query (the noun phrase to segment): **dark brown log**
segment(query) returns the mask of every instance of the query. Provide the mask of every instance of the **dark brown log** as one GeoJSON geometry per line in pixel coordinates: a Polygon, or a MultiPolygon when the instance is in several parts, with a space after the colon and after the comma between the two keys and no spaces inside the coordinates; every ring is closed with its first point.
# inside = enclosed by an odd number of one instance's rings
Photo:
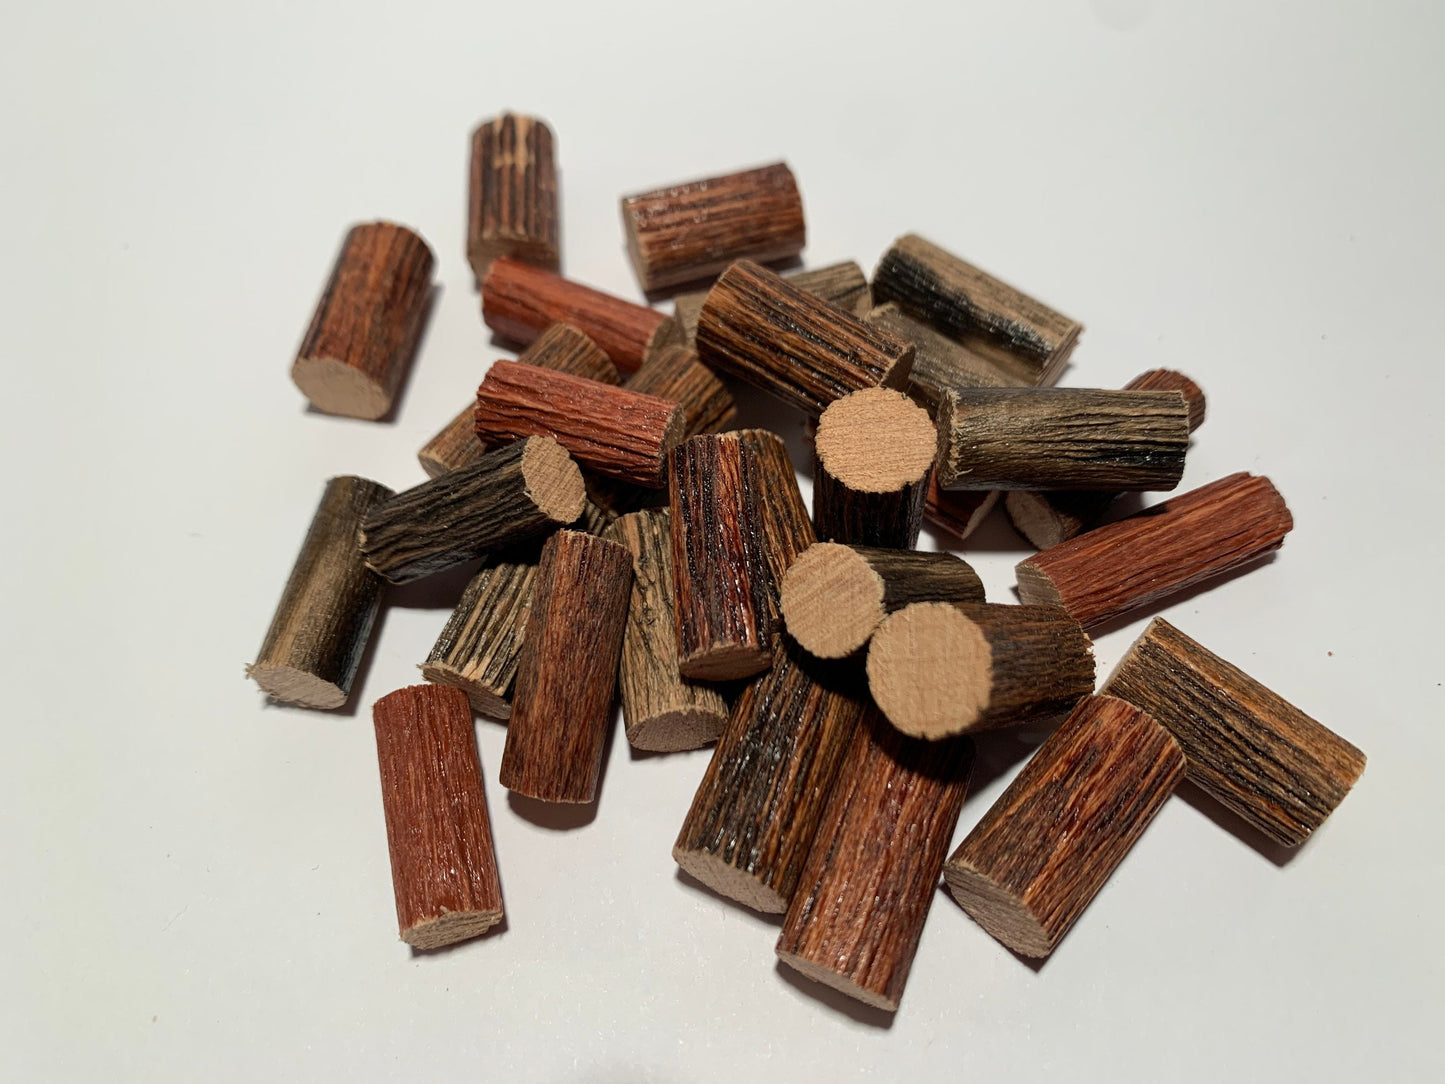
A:
{"type": "Polygon", "coordinates": [[[1032,718],[1063,713],[1094,689],[1094,667],[1091,642],[1078,624],[1057,607],[924,602],[911,604],[886,617],[876,628],[869,646],[867,672],[872,697],[894,726],[908,735],[931,739],[1017,724],[1032,718]]]}
{"type": "MultiPolygon", "coordinates": [[[[861,316],[871,308],[872,302],[867,279],[861,267],[854,261],[846,261],[816,269],[785,272],[782,277],[792,285],[818,297],[854,316],[861,316]]],[[[674,317],[678,325],[682,341],[691,348],[695,343],[697,326],[708,290],[677,294],[674,300],[674,317]]]]}
{"type": "Polygon", "coordinates": [[[763,557],[763,567],[774,649],[778,647],[783,625],[781,618],[781,594],[783,580],[789,567],[805,549],[817,540],[803,500],[785,442],[778,434],[762,429],[748,429],[737,433],[744,446],[749,481],[748,489],[756,510],[756,531],[763,557]]]}
{"type": "MultiPolygon", "coordinates": [[[[547,329],[518,357],[517,361],[613,385],[621,383],[620,375],[606,354],[587,336],[568,324],[554,324],[547,329]]],[[[474,398],[452,421],[419,451],[419,461],[430,478],[472,464],[490,449],[475,433],[475,402],[474,398]]]]}
{"type": "Polygon", "coordinates": [[[418,949],[432,949],[477,936],[503,919],[503,903],[473,724],[466,697],[458,690],[432,685],[418,685],[397,690],[374,703],[373,714],[400,939],[418,949]]]}
{"type": "Polygon", "coordinates": [[[291,370],[292,379],[317,410],[372,421],[390,412],[396,393],[416,351],[429,306],[434,258],[424,239],[407,228],[384,221],[354,226],[344,241],[291,370]]]}
{"type": "Polygon", "coordinates": [[[837,399],[823,411],[815,436],[814,526],[820,540],[905,549],[916,545],[939,436],[928,413],[899,391],[872,387],[837,399]]]}
{"type": "Polygon", "coordinates": [[[856,729],[830,795],[775,947],[780,959],[803,974],[874,1007],[892,1011],[898,1007],[968,786],[975,751],[968,737],[927,742],[902,736],[870,709],[856,729]]]}
{"type": "Polygon", "coordinates": [[[906,314],[930,325],[978,353],[1004,364],[1009,360],[1034,375],[1026,384],[1051,385],[1060,373],[1081,332],[1082,326],[920,237],[912,234],[899,238],[881,260],[871,285],[876,303],[895,301],[906,314]]]}
{"type": "Polygon", "coordinates": [[[592,338],[607,354],[619,371],[625,374],[635,371],[653,348],[679,340],[675,322],[663,313],[622,299],[506,256],[493,260],[482,281],[482,306],[485,323],[502,338],[523,344],[529,343],[551,324],[559,322],[570,323],[592,338]]]}
{"type": "Polygon", "coordinates": [[[544,544],[534,587],[532,606],[523,642],[500,777],[503,786],[530,797],[550,802],[589,803],[595,798],[615,688],[632,583],[632,558],[624,546],[576,531],[559,531],[544,544]]]}
{"type": "Polygon", "coordinates": [[[628,389],[676,402],[683,408],[685,419],[684,437],[723,431],[733,425],[737,412],[734,397],[720,379],[706,366],[702,364],[693,350],[677,345],[666,345],[656,350],[628,380],[625,385],[628,389]]]}
{"type": "Polygon", "coordinates": [[[805,649],[819,658],[844,658],[863,649],[885,616],[915,602],[984,602],[984,588],[975,570],[953,554],[864,547],[818,542],[803,552],[787,571],[783,583],[781,606],[788,633],[805,649]]]}
{"type": "Polygon", "coordinates": [[[878,331],[750,261],[740,261],[729,267],[710,291],[700,318],[696,343],[699,356],[706,365],[734,374],[810,414],[819,414],[832,400],[869,386],[906,387],[913,356],[912,347],[878,331]]]}
{"type": "Polygon", "coordinates": [[[619,518],[606,532],[606,537],[627,547],[633,558],[634,575],[619,675],[626,736],[631,746],[645,751],[670,752],[700,748],[716,740],[728,720],[728,705],[720,693],[710,685],[688,680],[681,675],[674,615],[676,608],[670,517],[668,509],[646,510],[619,518]]]}
{"type": "Polygon", "coordinates": [[[1182,475],[1189,441],[1188,408],[1180,392],[1041,388],[945,389],[938,413],[938,476],[942,489],[1168,490],[1176,487],[1182,475]]]}
{"type": "Polygon", "coordinates": [[[802,202],[794,176],[786,164],[779,162],[760,168],[673,185],[623,198],[621,206],[630,257],[642,289],[648,293],[714,276],[736,260],[746,258],[765,263],[790,259],[804,250],[806,234],[802,202]]]}
{"type": "Polygon", "coordinates": [[[931,478],[924,506],[924,519],[933,527],[951,534],[958,542],[967,539],[987,517],[997,503],[1000,493],[996,491],[948,491],[938,489],[936,472],[931,478]]]}
{"type": "Polygon", "coordinates": [[[1284,500],[1268,479],[1238,472],[1042,552],[1015,566],[1022,602],[1061,606],[1088,629],[1236,568],[1280,547],[1294,523],[1284,500]]]}
{"type": "Polygon", "coordinates": [[[496,443],[536,434],[553,437],[590,471],[602,476],[652,488],[665,486],[666,456],[682,438],[685,416],[679,404],[642,393],[528,365],[500,360],[493,363],[477,392],[474,427],[478,438],[496,443]]]}
{"type": "Polygon", "coordinates": [[[669,474],[672,556],[676,595],[675,618],[678,661],[683,677],[716,681],[753,676],[771,664],[772,630],[761,538],[757,528],[759,513],[750,489],[743,442],[736,432],[693,437],[672,451],[669,474]]]}
{"type": "Polygon", "coordinates": [[[1292,847],[1301,844],[1339,805],[1364,770],[1366,758],[1360,750],[1225,660],[1212,653],[1161,618],[1155,618],[1130,649],[1102,690],[1144,710],[1173,735],[1185,754],[1188,778],[1279,844],[1292,847]]]}
{"type": "Polygon", "coordinates": [[[1017,953],[1036,958],[1050,955],[1151,821],[1184,774],[1184,758],[1173,738],[1146,714],[1116,698],[1087,697],[1047,741],[949,859],[943,870],[948,886],[962,908],[990,934],[1017,953]]]}
{"type": "Polygon", "coordinates": [[[316,708],[337,708],[345,703],[379,608],[384,582],[366,565],[357,543],[357,531],[370,509],[394,496],[389,488],[363,478],[344,476],[329,479],[255,662],[246,668],[247,675],[276,700],[316,708]]]}
{"type": "Polygon", "coordinates": [[[903,312],[896,303],[890,302],[871,309],[863,318],[866,323],[914,346],[915,354],[907,393],[935,416],[945,390],[982,387],[1032,386],[1038,371],[1009,357],[1003,363],[997,358],[979,354],[903,312]]]}
{"type": "Polygon", "coordinates": [[[560,266],[558,192],[553,133],[542,119],[508,113],[482,123],[472,134],[470,163],[467,256],[479,283],[495,257],[508,256],[555,271],[560,266]]]}
{"type": "Polygon", "coordinates": [[[374,507],[363,520],[359,542],[368,566],[394,583],[409,582],[572,523],[582,514],[586,498],[580,471],[565,450],[551,437],[530,437],[487,453],[477,463],[413,487],[374,507]]]}

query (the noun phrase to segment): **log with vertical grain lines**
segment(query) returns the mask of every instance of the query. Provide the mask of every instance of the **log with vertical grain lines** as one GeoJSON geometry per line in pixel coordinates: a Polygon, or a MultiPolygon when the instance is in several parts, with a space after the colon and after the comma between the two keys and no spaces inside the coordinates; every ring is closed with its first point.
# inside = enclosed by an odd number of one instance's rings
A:
{"type": "Polygon", "coordinates": [[[469,183],[467,257],[479,283],[494,258],[506,255],[554,271],[560,266],[558,191],[553,132],[541,118],[507,113],[479,125],[472,134],[469,183]]]}

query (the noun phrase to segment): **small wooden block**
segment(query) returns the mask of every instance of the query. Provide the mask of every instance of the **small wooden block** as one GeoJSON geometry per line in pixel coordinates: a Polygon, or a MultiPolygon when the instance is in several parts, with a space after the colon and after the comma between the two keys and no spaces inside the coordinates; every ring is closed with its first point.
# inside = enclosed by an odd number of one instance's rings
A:
{"type": "Polygon", "coordinates": [[[671,343],[657,349],[625,383],[627,389],[676,402],[683,408],[685,419],[684,437],[723,431],[731,427],[736,417],[737,409],[733,395],[712,370],[702,364],[692,349],[671,343]]]}
{"type": "Polygon", "coordinates": [[[542,119],[508,113],[480,125],[473,133],[471,143],[467,255],[478,282],[482,281],[493,258],[506,255],[554,271],[560,266],[558,192],[553,132],[542,119]]]}
{"type": "MultiPolygon", "coordinates": [[[[852,315],[861,317],[873,306],[866,274],[855,261],[845,261],[816,269],[785,272],[782,277],[792,285],[816,296],[852,315]]],[[[697,326],[708,290],[677,294],[674,298],[674,315],[683,343],[691,347],[695,344],[697,326]]]]}

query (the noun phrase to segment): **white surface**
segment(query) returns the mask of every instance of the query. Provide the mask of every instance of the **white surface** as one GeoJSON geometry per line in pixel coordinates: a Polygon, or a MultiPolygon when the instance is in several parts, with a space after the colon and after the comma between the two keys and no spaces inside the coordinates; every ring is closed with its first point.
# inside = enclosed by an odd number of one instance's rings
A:
{"type": "MultiPolygon", "coordinates": [[[[5,205],[0,342],[11,406],[1,432],[7,488],[0,573],[7,700],[0,770],[0,919],[9,940],[0,995],[0,1065],[7,1080],[537,1079],[546,1081],[900,1079],[1439,1079],[1442,705],[1439,610],[1442,234],[1442,13],[1435,4],[1080,2],[1050,4],[694,5],[419,4],[11,5],[0,50],[5,205]],[[478,724],[509,922],[505,932],[442,954],[415,957],[397,940],[368,706],[415,672],[447,613],[440,591],[408,588],[386,614],[351,716],[268,707],[244,679],[326,476],[357,472],[400,487],[422,480],[413,453],[462,403],[493,356],[463,258],[464,149],[472,123],[507,106],[544,114],[559,134],[568,272],[635,297],[616,206],[621,193],[786,155],[805,190],[812,265],[853,257],[870,269],[894,235],[914,228],[1087,323],[1066,384],[1112,386],[1159,364],[1195,374],[1210,395],[1185,486],[1243,468],[1269,474],[1289,499],[1297,527],[1275,562],[1166,609],[1169,619],[1360,745],[1371,759],[1360,784],[1314,841],[1283,867],[1214,822],[1202,802],[1172,801],[1048,964],[1036,972],[992,942],[940,892],[897,1019],[850,1011],[774,967],[775,926],[679,882],[668,850],[708,753],[634,760],[618,736],[592,824],[554,832],[516,816],[496,780],[504,729],[478,724]],[[376,216],[413,223],[435,247],[443,291],[416,371],[392,425],[310,415],[286,371],[346,225],[376,216]]],[[[1017,543],[996,525],[970,550],[995,598],[1007,597],[1017,543]]],[[[959,838],[1012,776],[1012,768],[969,796],[959,838]]],[[[1143,622],[1099,638],[1100,673],[1107,673],[1143,622]]],[[[1024,745],[987,745],[995,766],[1024,745]]]]}

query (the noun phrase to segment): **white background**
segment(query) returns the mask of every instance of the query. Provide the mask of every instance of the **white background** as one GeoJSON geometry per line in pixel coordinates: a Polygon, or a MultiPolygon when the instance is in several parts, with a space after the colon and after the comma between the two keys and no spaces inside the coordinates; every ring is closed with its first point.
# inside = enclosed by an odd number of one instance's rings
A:
{"type": "MultiPolygon", "coordinates": [[[[1,1075],[10,1080],[534,1079],[548,1081],[906,1079],[1439,1079],[1442,717],[1440,402],[1445,83],[1440,5],[1076,0],[1051,4],[589,4],[137,3],[6,5],[0,60],[5,509],[0,515],[5,704],[0,766],[1,1075]],[[546,116],[559,136],[568,273],[635,298],[616,207],[620,194],[786,156],[805,191],[812,265],[853,257],[870,269],[894,235],[916,229],[1088,325],[1064,384],[1111,387],[1154,365],[1193,373],[1210,395],[1185,487],[1243,468],[1270,475],[1289,500],[1297,526],[1276,561],[1165,609],[1171,620],[1364,748],[1370,766],[1336,816],[1290,861],[1188,791],[1170,803],[1049,963],[1034,970],[992,941],[940,891],[897,1018],[854,1008],[775,967],[775,925],[679,881],[668,851],[708,753],[635,759],[615,740],[594,821],[557,831],[520,817],[496,782],[504,728],[478,723],[508,917],[502,933],[419,958],[397,941],[369,704],[416,676],[460,579],[397,591],[347,714],[270,707],[244,678],[327,476],[355,472],[400,488],[422,480],[414,451],[462,405],[494,357],[463,257],[465,152],[472,124],[508,106],[546,116]],[[443,292],[401,407],[386,425],[309,414],[286,370],[346,227],[379,216],[413,224],[435,247],[443,292]]],[[[1038,733],[986,741],[958,837],[978,820],[1038,733]]],[[[996,600],[1008,600],[1022,544],[995,522],[968,549],[996,600]]],[[[1104,675],[1143,626],[1143,616],[1097,640],[1104,675]]]]}

